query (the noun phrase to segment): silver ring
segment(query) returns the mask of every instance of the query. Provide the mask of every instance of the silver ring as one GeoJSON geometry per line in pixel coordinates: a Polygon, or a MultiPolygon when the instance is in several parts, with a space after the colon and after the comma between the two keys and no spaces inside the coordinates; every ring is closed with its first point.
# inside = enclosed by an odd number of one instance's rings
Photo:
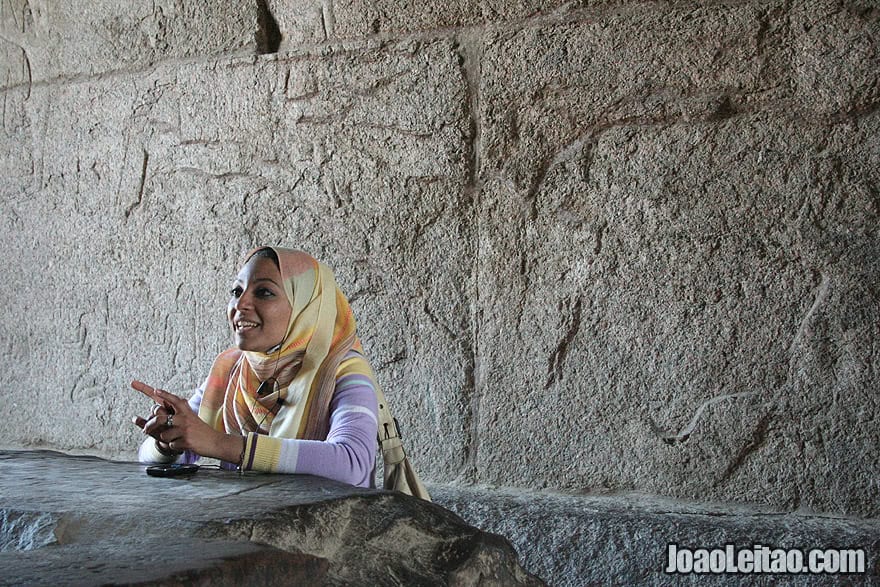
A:
{"type": "Polygon", "coordinates": [[[167,417],[165,425],[167,429],[173,427],[173,414],[169,414],[167,417]]]}

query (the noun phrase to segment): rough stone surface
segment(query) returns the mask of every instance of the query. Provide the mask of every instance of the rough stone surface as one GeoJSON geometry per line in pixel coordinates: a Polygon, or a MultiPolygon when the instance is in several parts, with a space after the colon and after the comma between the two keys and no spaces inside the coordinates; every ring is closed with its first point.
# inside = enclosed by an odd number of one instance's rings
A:
{"type": "Polygon", "coordinates": [[[15,365],[10,376],[36,401],[6,403],[0,410],[32,421],[26,440],[9,428],[0,433],[3,441],[86,447],[109,451],[132,450],[138,434],[126,418],[145,409],[145,401],[127,388],[131,377],[158,382],[184,394],[201,383],[216,353],[230,343],[223,323],[228,286],[244,253],[257,244],[280,243],[308,250],[332,266],[360,321],[362,339],[404,429],[413,431],[412,420],[443,431],[445,442],[435,443],[432,435],[408,434],[408,448],[446,472],[461,470],[465,444],[462,420],[463,394],[469,393],[473,356],[468,337],[469,194],[460,188],[466,175],[462,137],[468,130],[461,100],[464,90],[457,54],[448,42],[311,54],[158,67],[146,75],[92,79],[66,84],[60,94],[53,85],[13,91],[16,110],[6,110],[11,136],[0,148],[11,173],[3,179],[5,248],[16,253],[1,262],[11,273],[33,319],[27,330],[4,330],[4,347],[15,365]],[[37,283],[11,266],[47,267],[48,273],[37,283]],[[27,349],[55,347],[60,360],[31,356],[27,349]],[[28,383],[27,369],[33,360],[42,373],[28,383]],[[52,235],[33,248],[30,235],[52,235]]]}
{"type": "Polygon", "coordinates": [[[423,32],[455,26],[470,25],[480,21],[481,17],[479,3],[468,0],[461,2],[447,2],[436,0],[417,4],[410,2],[347,0],[322,0],[307,2],[291,2],[287,0],[269,0],[267,4],[283,38],[282,47],[338,40],[423,32]]]}
{"type": "Polygon", "coordinates": [[[52,446],[119,456],[133,451],[139,436],[127,419],[147,406],[126,387],[134,376],[183,393],[199,384],[215,354],[229,343],[223,324],[224,292],[244,250],[267,241],[304,248],[333,266],[358,315],[361,334],[419,469],[428,480],[579,490],[635,490],[683,498],[764,503],[785,509],[879,516],[880,288],[878,217],[880,213],[880,10],[865,0],[685,2],[375,2],[44,2],[17,0],[2,3],[0,127],[0,295],[12,304],[0,333],[0,420],[25,424],[0,428],[0,444],[52,446]]]}
{"type": "Polygon", "coordinates": [[[478,467],[495,483],[541,485],[551,478],[566,487],[637,488],[669,495],[723,499],[733,496],[821,510],[853,511],[853,491],[876,504],[877,430],[869,424],[878,412],[875,341],[880,333],[876,259],[878,255],[876,185],[878,162],[875,137],[880,129],[877,117],[828,127],[796,121],[777,121],[755,116],[732,119],[723,124],[683,123],[649,129],[611,128],[548,169],[530,203],[496,181],[497,196],[485,204],[495,218],[523,214],[521,223],[494,223],[484,259],[487,281],[496,280],[485,295],[496,317],[481,330],[482,378],[513,392],[485,395],[479,410],[484,424],[507,412],[515,415],[493,427],[481,426],[478,467]],[[821,495],[814,491],[816,462],[836,469],[821,495]],[[523,457],[513,462],[503,448],[513,442],[523,457]],[[517,351],[528,344],[535,352],[524,357],[517,351]]]}
{"type": "Polygon", "coordinates": [[[591,0],[578,2],[527,0],[461,0],[454,2],[439,0],[420,2],[393,0],[315,0],[308,1],[267,0],[265,5],[280,33],[282,48],[303,44],[375,37],[387,38],[397,36],[450,34],[456,32],[450,29],[490,27],[531,18],[566,18],[572,13],[584,12],[588,18],[598,10],[615,4],[606,0],[591,0]]]}
{"type": "Polygon", "coordinates": [[[487,35],[482,51],[480,79],[481,180],[479,223],[478,362],[474,428],[474,480],[503,485],[638,490],[690,498],[750,501],[825,511],[876,514],[880,496],[877,477],[878,353],[880,304],[878,167],[877,62],[863,59],[854,71],[816,50],[817,43],[839,45],[838,34],[876,50],[876,13],[843,10],[816,30],[818,5],[789,14],[779,2],[646,10],[637,18],[626,11],[591,20],[539,25],[487,35]],[[816,85],[827,93],[844,73],[863,84],[831,110],[816,85]],[[806,85],[806,63],[822,72],[806,85]]]}
{"type": "Polygon", "coordinates": [[[146,476],[141,465],[47,452],[0,452],[0,514],[4,519],[30,517],[37,534],[52,534],[53,540],[23,544],[17,539],[28,534],[29,526],[2,527],[4,548],[0,548],[0,585],[119,584],[176,585],[180,584],[351,585],[378,585],[391,580],[407,585],[540,585],[540,581],[522,571],[507,540],[475,529],[442,507],[400,494],[355,488],[341,483],[307,476],[246,474],[204,469],[188,477],[160,478],[146,476]]]}
{"type": "Polygon", "coordinates": [[[180,2],[173,0],[156,0],[148,3],[111,0],[6,0],[0,4],[0,87],[37,82],[59,77],[95,74],[133,67],[143,68],[165,59],[178,59],[241,51],[253,53],[259,32],[256,2],[217,0],[201,0],[197,2],[180,2]]]}
{"type": "Polygon", "coordinates": [[[755,585],[880,585],[880,519],[866,520],[797,514],[771,508],[688,502],[653,497],[642,494],[594,495],[567,495],[506,490],[431,486],[432,495],[438,503],[456,512],[470,523],[488,531],[502,534],[514,544],[526,569],[558,587],[589,585],[681,585],[686,584],[755,585]],[[865,554],[865,573],[840,575],[801,576],[781,575],[678,575],[665,573],[670,542],[681,548],[723,548],[729,543],[740,549],[751,549],[757,544],[773,548],[796,549],[862,549],[865,554]]]}

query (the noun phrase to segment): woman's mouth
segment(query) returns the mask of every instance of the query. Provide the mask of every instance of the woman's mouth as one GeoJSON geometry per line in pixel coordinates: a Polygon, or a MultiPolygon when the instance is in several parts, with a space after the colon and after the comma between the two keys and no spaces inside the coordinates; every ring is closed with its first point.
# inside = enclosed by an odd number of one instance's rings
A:
{"type": "Polygon", "coordinates": [[[235,323],[235,330],[238,332],[244,332],[259,327],[259,324],[251,321],[244,320],[240,320],[235,323]]]}

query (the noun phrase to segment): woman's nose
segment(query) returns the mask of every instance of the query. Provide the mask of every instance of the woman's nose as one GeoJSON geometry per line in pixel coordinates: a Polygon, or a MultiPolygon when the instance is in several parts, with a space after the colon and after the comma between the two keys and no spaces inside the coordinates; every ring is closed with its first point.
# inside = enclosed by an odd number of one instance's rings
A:
{"type": "Polygon", "coordinates": [[[245,290],[239,297],[234,300],[233,307],[240,311],[243,309],[249,309],[253,307],[252,301],[252,297],[245,290]]]}

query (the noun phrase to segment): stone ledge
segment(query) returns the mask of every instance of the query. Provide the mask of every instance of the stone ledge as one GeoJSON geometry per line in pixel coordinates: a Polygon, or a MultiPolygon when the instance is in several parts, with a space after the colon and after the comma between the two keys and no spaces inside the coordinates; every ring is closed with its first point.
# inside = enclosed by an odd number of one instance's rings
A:
{"type": "Polygon", "coordinates": [[[368,490],[310,476],[246,474],[203,468],[192,476],[160,479],[145,475],[141,464],[106,461],[95,457],[76,457],[48,451],[0,451],[0,513],[4,522],[0,539],[0,585],[116,584],[175,585],[197,582],[224,585],[256,584],[377,585],[394,578],[401,584],[440,585],[538,585],[542,583],[522,570],[509,543],[501,537],[475,529],[444,508],[411,497],[380,490],[368,490]]]}
{"type": "Polygon", "coordinates": [[[328,560],[310,555],[286,552],[252,543],[171,538],[116,542],[105,540],[94,543],[57,546],[22,552],[7,552],[0,554],[0,566],[4,573],[0,585],[123,585],[127,584],[150,585],[180,585],[203,584],[236,587],[243,585],[304,584],[321,584],[327,580],[328,560]]]}
{"type": "Polygon", "coordinates": [[[525,569],[557,587],[588,585],[669,585],[718,583],[743,585],[880,585],[880,519],[858,519],[789,512],[767,507],[689,502],[637,494],[596,495],[584,496],[497,489],[430,485],[429,489],[435,502],[454,511],[469,523],[487,531],[503,535],[513,543],[525,569]],[[732,543],[738,548],[750,548],[757,544],[775,548],[825,549],[840,548],[864,549],[867,573],[860,575],[793,576],[789,575],[667,575],[663,572],[670,542],[689,548],[721,548],[732,543]]]}

